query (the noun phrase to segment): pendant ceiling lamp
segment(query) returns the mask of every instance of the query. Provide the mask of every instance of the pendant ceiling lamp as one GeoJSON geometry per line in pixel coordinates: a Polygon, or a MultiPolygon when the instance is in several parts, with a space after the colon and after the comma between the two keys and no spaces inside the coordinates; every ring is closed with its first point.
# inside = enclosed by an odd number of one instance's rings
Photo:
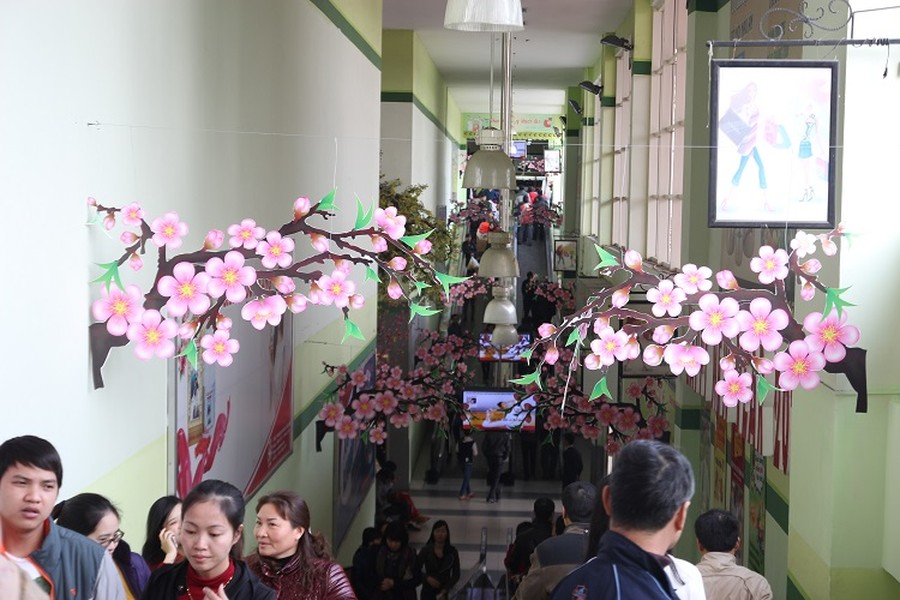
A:
{"type": "Polygon", "coordinates": [[[492,289],[493,299],[486,305],[483,319],[483,323],[495,325],[492,336],[492,344],[496,346],[511,346],[518,342],[519,338],[515,326],[518,320],[515,306],[508,297],[509,291],[507,287],[499,283],[495,283],[492,289]]]}
{"type": "Polygon", "coordinates": [[[468,188],[493,189],[516,189],[515,168],[510,157],[503,150],[504,136],[501,130],[493,128],[483,128],[478,135],[479,150],[473,154],[466,164],[463,180],[463,187],[468,188]]]}
{"type": "Polygon", "coordinates": [[[448,0],[445,11],[444,28],[453,30],[473,32],[504,32],[521,31],[524,27],[522,12],[521,0],[448,0]]]}
{"type": "Polygon", "coordinates": [[[518,277],[520,272],[517,259],[511,248],[511,235],[505,231],[495,231],[488,235],[490,246],[484,253],[479,264],[478,276],[484,278],[518,277]]]}
{"type": "Polygon", "coordinates": [[[491,339],[492,345],[500,347],[508,347],[513,346],[518,343],[520,337],[514,325],[496,325],[493,330],[491,339]]]}

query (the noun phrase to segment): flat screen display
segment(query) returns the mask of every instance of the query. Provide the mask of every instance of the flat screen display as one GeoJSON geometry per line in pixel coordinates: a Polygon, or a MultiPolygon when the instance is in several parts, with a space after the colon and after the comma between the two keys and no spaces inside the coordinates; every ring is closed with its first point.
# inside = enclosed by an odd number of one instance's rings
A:
{"type": "Polygon", "coordinates": [[[521,158],[526,156],[527,152],[527,141],[514,141],[510,149],[510,158],[521,158]]]}
{"type": "Polygon", "coordinates": [[[513,390],[498,388],[464,389],[463,394],[464,415],[463,424],[464,429],[472,428],[484,431],[492,430],[507,431],[513,430],[524,431],[535,431],[535,402],[531,396],[525,398],[517,404],[513,390]]]}
{"type": "Polygon", "coordinates": [[[524,360],[521,355],[524,352],[531,346],[531,334],[519,334],[519,340],[515,345],[506,347],[497,347],[492,344],[492,335],[489,333],[482,333],[479,337],[479,360],[484,361],[502,361],[519,362],[524,360]]]}

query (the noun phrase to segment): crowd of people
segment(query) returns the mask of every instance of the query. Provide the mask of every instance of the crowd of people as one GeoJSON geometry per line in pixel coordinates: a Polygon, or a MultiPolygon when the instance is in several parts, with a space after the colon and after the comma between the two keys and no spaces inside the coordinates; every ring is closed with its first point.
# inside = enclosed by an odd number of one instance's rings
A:
{"type": "MultiPolygon", "coordinates": [[[[428,540],[418,552],[410,545],[408,530],[430,520],[418,510],[409,494],[392,489],[396,470],[388,461],[378,474],[376,527],[366,528],[349,573],[332,559],[325,538],[311,529],[310,509],[304,499],[290,490],[264,494],[256,503],[255,552],[243,556],[245,501],[240,490],[229,483],[213,479],[202,481],[181,500],[169,495],[155,501],[148,512],[146,539],[139,555],[125,542],[118,509],[106,496],[84,492],[57,503],[63,479],[62,461],[52,443],[36,436],[20,436],[0,443],[0,598],[14,600],[78,599],[219,600],[446,600],[460,578],[460,560],[445,519],[433,522],[428,540]]],[[[697,518],[694,531],[702,558],[697,567],[670,554],[685,529],[695,480],[689,462],[677,450],[660,442],[639,440],[626,445],[617,456],[612,473],[596,485],[576,479],[563,487],[560,523],[554,524],[555,502],[547,497],[535,499],[533,521],[522,523],[504,561],[517,600],[553,599],[666,598],[673,600],[768,599],[773,595],[764,577],[737,564],[735,554],[741,546],[739,521],[727,511],[712,510],[697,518]]]]}

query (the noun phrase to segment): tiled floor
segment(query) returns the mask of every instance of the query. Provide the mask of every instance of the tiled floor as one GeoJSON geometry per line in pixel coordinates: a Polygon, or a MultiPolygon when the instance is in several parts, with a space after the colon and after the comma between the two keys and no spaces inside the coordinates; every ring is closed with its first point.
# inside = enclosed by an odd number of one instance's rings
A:
{"type": "Polygon", "coordinates": [[[449,466],[445,475],[436,485],[425,484],[423,476],[424,468],[421,464],[416,470],[416,477],[410,484],[410,491],[419,510],[432,518],[417,532],[411,532],[411,543],[418,548],[426,542],[434,522],[440,518],[448,522],[452,543],[460,553],[461,569],[464,574],[478,563],[482,529],[487,528],[487,570],[495,583],[504,571],[503,560],[510,539],[519,523],[531,519],[534,500],[541,496],[551,497],[557,505],[557,513],[561,509],[560,498],[561,488],[558,480],[532,480],[528,482],[517,480],[513,486],[503,486],[499,503],[487,504],[486,466],[483,462],[477,466],[471,481],[474,497],[468,501],[459,501],[458,496],[462,476],[455,463],[449,466]]]}

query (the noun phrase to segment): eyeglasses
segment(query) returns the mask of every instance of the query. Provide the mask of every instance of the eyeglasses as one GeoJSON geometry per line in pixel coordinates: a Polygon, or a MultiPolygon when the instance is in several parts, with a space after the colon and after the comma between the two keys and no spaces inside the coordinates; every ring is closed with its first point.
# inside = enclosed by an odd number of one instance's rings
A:
{"type": "Polygon", "coordinates": [[[118,530],[111,535],[107,535],[101,536],[96,540],[98,544],[104,547],[108,547],[112,544],[115,544],[122,540],[124,536],[124,532],[122,530],[118,530]]]}

